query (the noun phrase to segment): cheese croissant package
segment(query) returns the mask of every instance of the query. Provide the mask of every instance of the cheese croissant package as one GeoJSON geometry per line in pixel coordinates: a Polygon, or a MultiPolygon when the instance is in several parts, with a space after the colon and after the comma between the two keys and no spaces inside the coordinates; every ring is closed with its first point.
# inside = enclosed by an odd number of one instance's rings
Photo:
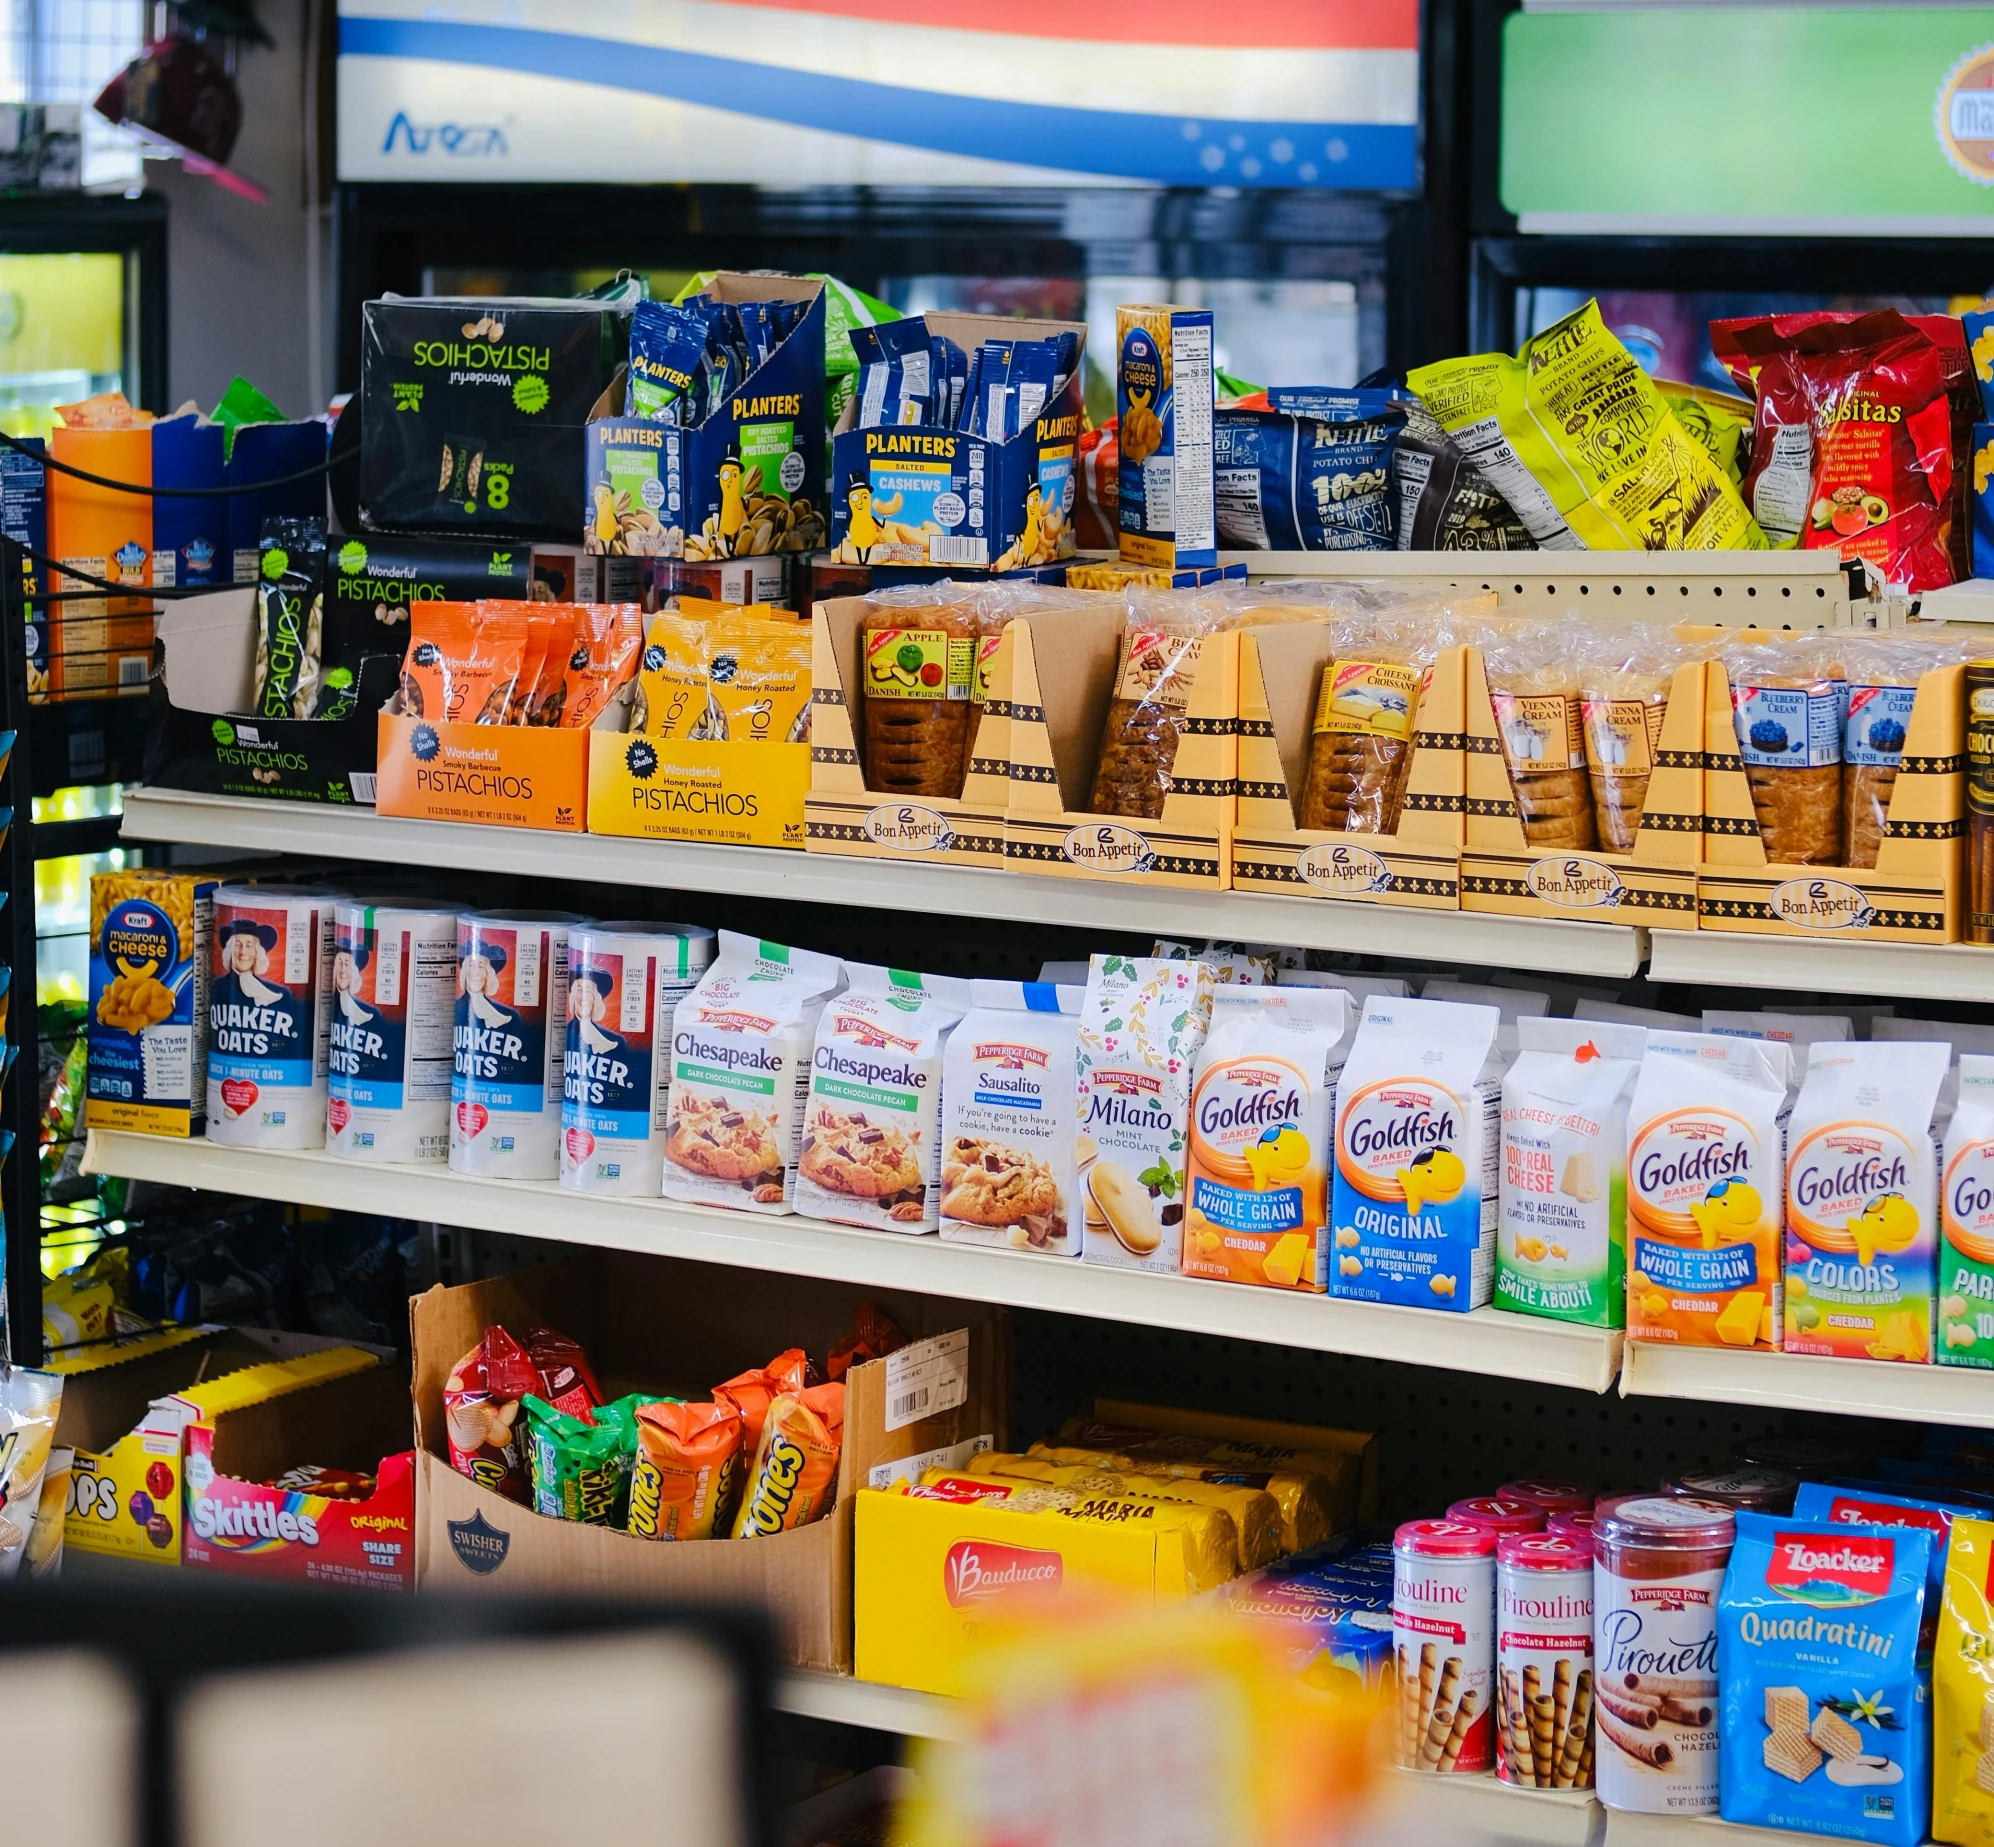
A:
{"type": "Polygon", "coordinates": [[[1504,1308],[1599,1326],[1619,1326],[1624,1320],[1626,1251],[1626,1137],[1628,1113],[1648,1034],[1645,1026],[1523,1016],[1515,1024],[1521,1050],[1504,1076],[1495,1301],[1504,1308]]]}
{"type": "Polygon", "coordinates": [[[1785,1125],[1792,1048],[1780,1042],[1701,1033],[1650,1031],[1630,1111],[1627,1168],[1629,1263],[1626,1318],[1628,1338],[1697,1345],[1778,1348],[1782,1328],[1785,1125]]]}

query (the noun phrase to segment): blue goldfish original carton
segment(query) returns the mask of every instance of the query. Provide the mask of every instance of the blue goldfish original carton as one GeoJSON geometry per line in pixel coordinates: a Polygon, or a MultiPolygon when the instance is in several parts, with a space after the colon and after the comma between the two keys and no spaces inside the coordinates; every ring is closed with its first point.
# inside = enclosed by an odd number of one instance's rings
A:
{"type": "Polygon", "coordinates": [[[1500,1014],[1496,1007],[1380,996],[1370,1001],[1337,1085],[1330,1293],[1348,1298],[1466,1312],[1491,1300],[1498,1200],[1501,1064],[1495,1045],[1500,1014]]]}
{"type": "Polygon", "coordinates": [[[200,1136],[204,1131],[207,1081],[208,986],[216,879],[188,873],[135,869],[95,874],[91,881],[90,987],[85,1125],[176,1136],[200,1136]]]}
{"type": "Polygon", "coordinates": [[[1924,1841],[1931,1810],[1930,1693],[1918,1659],[1933,1536],[1915,1527],[1854,1524],[1743,1512],[1737,1516],[1737,1537],[1719,1596],[1717,1623],[1722,1732],[1720,1813],[1729,1822],[1908,1847],[1924,1841]]]}

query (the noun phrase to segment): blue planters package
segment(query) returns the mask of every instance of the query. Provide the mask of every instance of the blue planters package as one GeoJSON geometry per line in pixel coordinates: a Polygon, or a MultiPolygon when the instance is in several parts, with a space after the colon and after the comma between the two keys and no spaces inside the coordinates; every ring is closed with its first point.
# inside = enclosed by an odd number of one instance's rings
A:
{"type": "Polygon", "coordinates": [[[844,564],[1005,573],[1051,565],[1075,554],[1076,452],[1082,420],[1080,356],[1085,330],[1077,323],[937,313],[871,331],[899,355],[872,362],[880,421],[869,427],[862,420],[875,412],[862,381],[860,400],[833,441],[832,562],[844,564]],[[920,423],[895,423],[889,415],[895,403],[914,404],[907,369],[912,364],[930,380],[920,423]]]}
{"type": "Polygon", "coordinates": [[[1217,411],[1214,438],[1216,513],[1220,541],[1232,549],[1288,551],[1388,550],[1395,547],[1397,506],[1392,474],[1392,454],[1405,422],[1405,410],[1384,391],[1269,392],[1272,410],[1233,409],[1217,411]]]}
{"type": "MultiPolygon", "coordinates": [[[[637,380],[613,380],[588,414],[581,475],[585,503],[575,523],[588,553],[709,561],[818,549],[825,543],[824,482],[824,297],[822,281],[791,276],[718,273],[704,293],[687,298],[678,311],[706,317],[706,339],[694,385],[658,422],[637,413],[637,380]]],[[[612,574],[613,594],[635,594],[612,574]]]]}
{"type": "Polygon", "coordinates": [[[165,587],[225,584],[235,580],[229,534],[230,502],[211,493],[227,484],[224,428],[190,413],[159,421],[152,426],[154,584],[165,587]],[[178,497],[171,490],[181,488],[210,489],[210,496],[178,497]]]}
{"type": "Polygon", "coordinates": [[[1494,1007],[1378,996],[1370,1001],[1337,1085],[1330,1293],[1356,1299],[1465,1312],[1488,1303],[1493,1289],[1502,1062],[1495,1048],[1499,1013],[1494,1007]]]}
{"type": "Polygon", "coordinates": [[[258,484],[283,481],[326,461],[330,434],[325,420],[315,418],[292,422],[243,425],[236,430],[226,463],[226,484],[235,491],[227,501],[230,568],[221,578],[248,584],[257,580],[260,536],[267,518],[325,518],[327,501],[324,477],[314,477],[263,488],[258,484]]]}
{"type": "Polygon", "coordinates": [[[1933,1536],[1917,1528],[1741,1513],[1718,1607],[1718,1676],[1722,1700],[1721,1814],[1724,1821],[1907,1847],[1924,1841],[1930,1812],[1931,1758],[1929,1692],[1919,1659],[1933,1536]]]}
{"type": "Polygon", "coordinates": [[[636,303],[632,317],[628,388],[630,413],[653,420],[684,423],[706,346],[709,318],[696,308],[647,301],[636,303]]]}

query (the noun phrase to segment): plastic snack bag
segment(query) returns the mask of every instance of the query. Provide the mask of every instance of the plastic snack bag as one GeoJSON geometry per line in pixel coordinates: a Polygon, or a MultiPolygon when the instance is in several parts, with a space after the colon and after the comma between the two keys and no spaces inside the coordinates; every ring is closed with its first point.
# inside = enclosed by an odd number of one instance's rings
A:
{"type": "Polygon", "coordinates": [[[961,797],[977,647],[977,624],[971,592],[945,582],[936,586],[874,594],[861,624],[864,756],[867,788],[895,797],[961,797]]]}
{"type": "Polygon", "coordinates": [[[1781,864],[1834,865],[1842,849],[1843,740],[1848,695],[1836,646],[1823,640],[1798,636],[1790,640],[1726,642],[1719,653],[1729,679],[1736,737],[1768,861],[1781,864]]]}
{"type": "Polygon", "coordinates": [[[496,724],[502,721],[524,662],[528,633],[529,606],[522,603],[486,602],[476,604],[423,601],[410,605],[410,636],[402,677],[402,707],[407,714],[432,720],[470,724],[496,724]]]}
{"type": "Polygon", "coordinates": [[[588,729],[633,681],[642,644],[644,614],[637,604],[575,605],[575,640],[556,696],[559,702],[555,717],[542,716],[540,722],[573,729],[588,729]]]}
{"type": "Polygon", "coordinates": [[[633,1536],[665,1541],[714,1538],[737,1484],[741,1438],[741,1417],[731,1404],[673,1402],[644,1404],[636,1413],[638,1452],[630,1487],[628,1529],[633,1536]]]}
{"type": "Polygon", "coordinates": [[[1418,706],[1449,633],[1442,623],[1408,618],[1349,617],[1333,630],[1332,657],[1324,666],[1316,702],[1299,827],[1361,833],[1396,833],[1415,746],[1418,706]]]}
{"type": "Polygon", "coordinates": [[[264,718],[312,717],[318,700],[323,642],[322,584],[327,546],[322,519],[274,518],[265,522],[260,545],[259,577],[256,589],[257,629],[252,709],[264,718]]]}
{"type": "Polygon", "coordinates": [[[599,1407],[588,1417],[565,1414],[535,1394],[529,1394],[521,1400],[528,1429],[533,1508],[544,1516],[617,1528],[626,1524],[629,1490],[637,1443],[634,1401],[630,1399],[599,1407]]]}
{"type": "Polygon", "coordinates": [[[1944,1575],[1944,1589],[1932,1662],[1932,1753],[1934,1770],[1931,1823],[1934,1838],[1971,1847],[1994,1847],[1994,1609],[1988,1587],[1994,1578],[1994,1519],[1953,1519],[1944,1575]]]}
{"type": "Polygon", "coordinates": [[[751,1459],[758,1450],[769,1407],[779,1396],[800,1394],[811,1382],[811,1368],[802,1348],[792,1348],[774,1357],[767,1366],[742,1373],[712,1389],[715,1402],[733,1407],[741,1418],[743,1450],[751,1459]]]}
{"type": "Polygon", "coordinates": [[[696,309],[645,301],[635,304],[631,324],[629,366],[629,408],[632,416],[673,423],[682,423],[706,344],[707,316],[696,309]]]}
{"type": "Polygon", "coordinates": [[[44,1473],[52,1453],[54,1432],[60,1412],[63,1382],[59,1375],[0,1364],[0,1582],[18,1575],[28,1555],[30,1535],[37,1524],[44,1473]]]}
{"type": "Polygon", "coordinates": [[[851,1367],[884,1357],[908,1343],[908,1336],[871,1301],[862,1301],[856,1306],[854,1332],[832,1346],[827,1353],[825,1371],[829,1381],[842,1382],[851,1367]]]}
{"type": "Polygon", "coordinates": [[[1603,320],[1596,300],[1528,340],[1517,357],[1496,353],[1442,361],[1410,372],[1407,382],[1464,452],[1507,498],[1540,547],[1554,549],[1708,550],[1765,548],[1766,538],[1711,451],[1686,431],[1659,391],[1603,320]]]}
{"type": "Polygon", "coordinates": [[[543,1380],[525,1348],[502,1327],[489,1327],[478,1344],[454,1366],[444,1385],[443,1400],[451,1466],[480,1486],[524,1504],[529,1501],[531,1486],[525,1430],[518,1428],[522,1399],[543,1389],[543,1380]]]}
{"type": "Polygon", "coordinates": [[[1847,687],[1843,756],[1844,815],[1842,865],[1874,869],[1886,826],[1920,675],[1961,658],[1971,643],[1878,635],[1846,638],[1839,650],[1847,687]]]}
{"type": "Polygon", "coordinates": [[[810,1524],[828,1511],[835,1493],[842,1434],[845,1388],[841,1383],[808,1388],[799,1394],[781,1394],[769,1407],[754,1461],[745,1481],[732,1532],[734,1538],[767,1536],[810,1524]]]}
{"type": "Polygon", "coordinates": [[[1152,820],[1161,819],[1207,627],[1197,611],[1180,612],[1158,604],[1159,616],[1149,620],[1140,615],[1123,631],[1098,765],[1088,808],[1094,813],[1152,820]]]}
{"type": "Polygon", "coordinates": [[[1586,765],[1581,681],[1574,659],[1569,624],[1518,624],[1484,642],[1481,650],[1502,751],[1527,846],[1555,851],[1591,851],[1596,845],[1594,802],[1586,765]]]}
{"type": "Polygon", "coordinates": [[[1687,656],[1688,650],[1663,625],[1619,624],[1586,630],[1574,652],[1578,662],[1587,774],[1591,787],[1598,842],[1607,851],[1632,852],[1645,807],[1648,785],[1656,764],[1675,669],[1687,656]]]}

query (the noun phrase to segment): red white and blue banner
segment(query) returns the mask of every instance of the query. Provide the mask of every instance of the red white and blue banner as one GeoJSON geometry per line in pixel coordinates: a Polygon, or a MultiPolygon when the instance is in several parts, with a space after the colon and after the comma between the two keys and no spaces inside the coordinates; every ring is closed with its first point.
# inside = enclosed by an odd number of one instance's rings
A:
{"type": "Polygon", "coordinates": [[[1418,186],[1418,0],[971,0],[587,0],[339,0],[339,175],[344,181],[734,182],[786,188],[808,185],[1120,184],[1411,190],[1418,186]]]}

